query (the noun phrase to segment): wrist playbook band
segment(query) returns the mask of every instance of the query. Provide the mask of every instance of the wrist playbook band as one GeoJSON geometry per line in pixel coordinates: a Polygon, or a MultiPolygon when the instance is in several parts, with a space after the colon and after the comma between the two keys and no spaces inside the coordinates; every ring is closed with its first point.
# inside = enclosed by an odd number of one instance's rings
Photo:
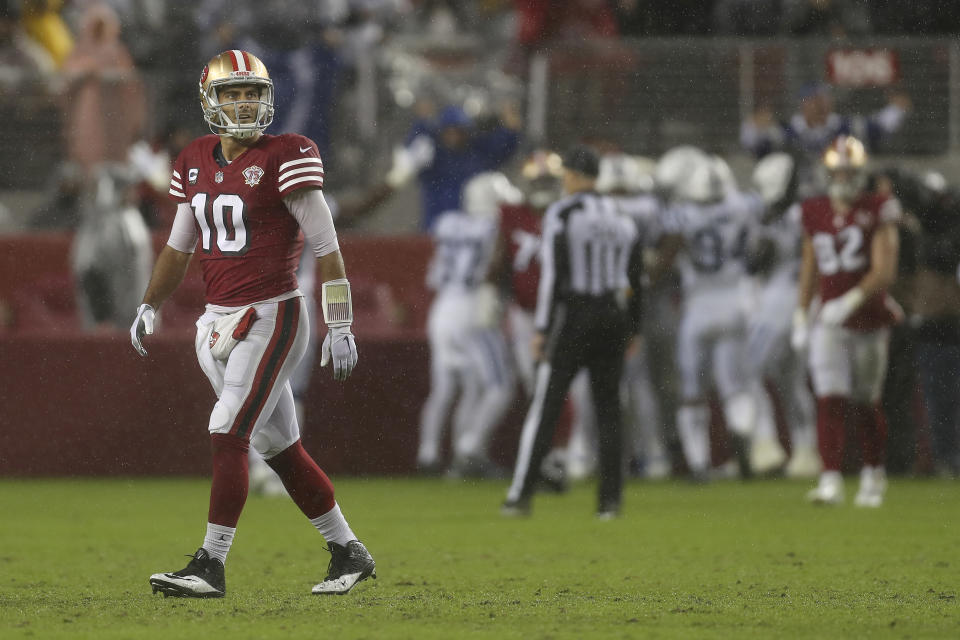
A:
{"type": "Polygon", "coordinates": [[[351,291],[349,281],[345,278],[323,282],[321,304],[325,323],[330,327],[343,326],[349,326],[353,320],[353,313],[351,291]]]}

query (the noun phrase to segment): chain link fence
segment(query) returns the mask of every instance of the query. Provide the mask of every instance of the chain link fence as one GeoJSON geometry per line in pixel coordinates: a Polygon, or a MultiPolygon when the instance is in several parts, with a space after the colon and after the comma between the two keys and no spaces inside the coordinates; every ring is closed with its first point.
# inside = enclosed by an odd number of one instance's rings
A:
{"type": "MultiPolygon", "coordinates": [[[[739,124],[757,108],[766,105],[782,120],[794,113],[800,91],[807,83],[827,81],[831,53],[840,50],[885,52],[894,67],[882,85],[834,86],[835,109],[841,114],[867,114],[883,106],[893,89],[909,96],[914,107],[900,131],[885,140],[881,153],[915,156],[955,156],[960,149],[960,43],[943,38],[900,38],[838,43],[824,40],[666,39],[603,41],[560,47],[523,59],[506,44],[491,50],[489,43],[469,38],[439,46],[397,38],[386,47],[359,58],[342,85],[334,114],[331,164],[347,185],[373,182],[387,169],[391,147],[401,140],[422,98],[460,104],[475,116],[493,112],[499,101],[510,100],[523,107],[528,144],[559,148],[585,138],[607,141],[631,152],[654,156],[677,144],[692,143],[720,154],[740,154],[739,124]]],[[[6,151],[0,155],[0,189],[39,189],[49,182],[63,154],[62,114],[67,105],[40,85],[28,82],[0,91],[0,104],[5,114],[0,130],[6,151]]],[[[205,133],[192,90],[196,73],[149,71],[143,75],[151,110],[150,125],[155,130],[171,122],[195,123],[197,134],[205,133]]]]}
{"type": "Polygon", "coordinates": [[[762,106],[771,109],[779,119],[787,119],[796,111],[802,89],[808,84],[828,82],[835,53],[846,54],[846,67],[837,72],[848,86],[832,87],[837,113],[866,115],[884,106],[891,92],[903,92],[914,106],[901,131],[886,140],[881,151],[890,154],[943,154],[960,150],[960,96],[957,42],[943,39],[901,39],[838,43],[817,40],[749,41],[734,39],[675,40],[659,39],[555,50],[531,60],[531,77],[547,76],[530,84],[530,103],[544,105],[532,125],[537,137],[556,147],[587,136],[611,141],[632,152],[654,156],[677,144],[694,144],[722,154],[740,152],[739,131],[741,121],[762,106]],[[877,78],[887,86],[876,86],[877,78]]]}

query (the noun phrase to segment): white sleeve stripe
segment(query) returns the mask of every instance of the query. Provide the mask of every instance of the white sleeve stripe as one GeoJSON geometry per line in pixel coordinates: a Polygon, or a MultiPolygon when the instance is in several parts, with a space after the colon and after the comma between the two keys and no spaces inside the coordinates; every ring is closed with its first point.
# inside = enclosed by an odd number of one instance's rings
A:
{"type": "Polygon", "coordinates": [[[283,172],[286,168],[301,164],[307,163],[311,163],[320,164],[322,169],[322,160],[319,158],[303,158],[295,160],[284,163],[279,166],[278,172],[283,172]]]}
{"type": "Polygon", "coordinates": [[[175,170],[172,171],[174,177],[178,179],[181,179],[181,175],[175,170]]]}
{"type": "Polygon", "coordinates": [[[321,168],[310,166],[291,170],[284,173],[279,176],[278,181],[283,182],[294,175],[306,173],[319,173],[320,177],[324,175],[323,169],[321,168]]]}
{"type": "Polygon", "coordinates": [[[182,190],[183,188],[181,183],[177,181],[172,179],[171,182],[171,186],[182,190]]]}
{"type": "Polygon", "coordinates": [[[185,194],[179,191],[175,191],[172,187],[169,191],[170,194],[174,196],[185,198],[186,196],[185,194]]]}
{"type": "Polygon", "coordinates": [[[322,186],[323,184],[323,177],[321,176],[312,175],[310,176],[306,176],[299,178],[280,184],[278,190],[282,192],[295,184],[303,182],[315,182],[322,186]]]}

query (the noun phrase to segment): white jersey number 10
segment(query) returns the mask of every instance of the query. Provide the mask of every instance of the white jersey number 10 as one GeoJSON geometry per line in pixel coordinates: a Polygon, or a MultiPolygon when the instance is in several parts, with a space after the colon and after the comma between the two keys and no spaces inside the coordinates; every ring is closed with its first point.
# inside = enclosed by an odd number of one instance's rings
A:
{"type": "Polygon", "coordinates": [[[197,193],[190,202],[193,212],[201,231],[201,246],[203,251],[207,253],[211,251],[214,240],[211,235],[215,235],[215,243],[220,252],[225,255],[243,255],[249,248],[249,240],[244,213],[244,203],[238,194],[220,194],[213,201],[209,212],[207,208],[207,193],[197,193]]]}

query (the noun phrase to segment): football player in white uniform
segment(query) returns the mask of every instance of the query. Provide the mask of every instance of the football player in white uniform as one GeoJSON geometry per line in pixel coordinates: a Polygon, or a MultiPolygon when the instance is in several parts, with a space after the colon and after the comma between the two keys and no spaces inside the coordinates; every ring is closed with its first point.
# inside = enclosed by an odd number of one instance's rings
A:
{"type": "Polygon", "coordinates": [[[744,257],[752,232],[764,208],[760,196],[731,189],[714,158],[691,153],[687,173],[673,188],[674,202],[665,214],[662,260],[668,263],[677,255],[682,278],[684,305],[678,338],[677,361],[680,373],[680,407],[677,412],[677,427],[688,466],[695,479],[707,479],[710,464],[709,411],[708,394],[714,386],[720,396],[725,420],[735,443],[742,476],[750,473],[748,439],[752,437],[756,419],[756,383],[748,379],[745,353],[747,320],[741,294],[746,267],[744,257]]]}
{"type": "Polygon", "coordinates": [[[444,423],[459,390],[460,398],[455,412],[452,438],[453,460],[449,473],[456,477],[500,475],[486,455],[491,434],[502,418],[514,393],[515,380],[502,328],[502,304],[495,286],[487,281],[497,241],[499,210],[502,202],[518,202],[523,197],[501,172],[486,172],[472,178],[463,189],[463,211],[448,212],[438,219],[434,229],[436,250],[428,272],[428,286],[437,292],[428,319],[428,334],[431,351],[431,391],[422,410],[417,466],[426,473],[439,472],[444,423]]]}
{"type": "MultiPolygon", "coordinates": [[[[792,308],[797,295],[797,280],[800,264],[800,249],[803,232],[795,200],[797,180],[796,162],[789,154],[778,152],[766,155],[756,166],[753,173],[753,184],[768,207],[761,233],[766,256],[755,277],[756,295],[749,319],[748,340],[748,361],[759,376],[772,386],[781,402],[791,437],[791,456],[785,470],[787,477],[814,477],[820,471],[820,460],[816,448],[815,419],[815,403],[807,381],[806,362],[789,346],[792,323],[792,308]]],[[[768,397],[763,397],[758,417],[757,432],[753,445],[753,467],[760,472],[777,469],[784,459],[784,454],[778,440],[774,413],[768,397]]]]}
{"type": "MultiPolygon", "coordinates": [[[[629,405],[625,410],[632,424],[629,434],[631,472],[649,478],[663,478],[670,474],[671,466],[664,440],[665,422],[671,419],[676,407],[672,375],[664,375],[664,369],[674,369],[675,337],[671,341],[668,349],[661,349],[663,341],[658,339],[663,333],[661,320],[663,304],[672,305],[663,295],[670,287],[656,287],[656,294],[644,293],[646,312],[643,317],[642,340],[636,340],[627,351],[623,379],[623,396],[629,405]]],[[[660,240],[660,219],[663,214],[663,202],[654,194],[653,161],[620,153],[608,154],[601,158],[596,190],[612,196],[618,209],[638,222],[638,228],[648,231],[644,240],[645,252],[649,252],[660,240]]]]}

